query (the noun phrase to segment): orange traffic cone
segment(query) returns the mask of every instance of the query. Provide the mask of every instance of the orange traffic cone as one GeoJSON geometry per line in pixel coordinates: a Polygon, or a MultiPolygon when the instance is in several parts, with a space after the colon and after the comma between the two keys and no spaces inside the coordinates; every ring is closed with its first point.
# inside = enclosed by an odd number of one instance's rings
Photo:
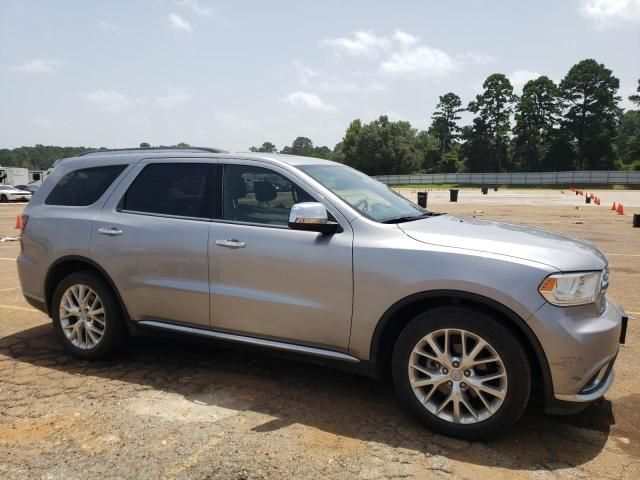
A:
{"type": "Polygon", "coordinates": [[[616,211],[617,209],[617,207],[615,201],[614,201],[612,206],[611,209],[612,211],[616,211]]]}
{"type": "Polygon", "coordinates": [[[20,215],[17,215],[16,218],[15,229],[21,230],[22,228],[22,219],[20,215]]]}
{"type": "Polygon", "coordinates": [[[624,209],[622,204],[620,203],[619,202],[617,210],[617,214],[622,215],[624,214],[624,209]]]}

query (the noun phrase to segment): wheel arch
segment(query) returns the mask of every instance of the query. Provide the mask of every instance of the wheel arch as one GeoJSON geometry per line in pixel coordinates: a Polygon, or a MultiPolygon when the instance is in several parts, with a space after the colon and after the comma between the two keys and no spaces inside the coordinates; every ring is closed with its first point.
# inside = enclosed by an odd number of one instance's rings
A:
{"type": "Polygon", "coordinates": [[[49,268],[45,277],[45,305],[47,309],[47,313],[51,316],[52,308],[53,295],[57,286],[63,278],[72,273],[83,270],[88,270],[93,272],[106,281],[115,296],[128,324],[130,324],[130,319],[128,312],[120,294],[113,281],[106,271],[97,263],[89,258],[77,255],[69,255],[57,259],[49,268]]]}
{"type": "Polygon", "coordinates": [[[526,350],[526,355],[530,363],[534,382],[540,384],[543,390],[541,393],[546,396],[547,392],[552,392],[552,379],[546,355],[537,337],[525,321],[511,309],[496,301],[478,294],[453,290],[435,290],[413,294],[398,301],[388,309],[377,323],[371,342],[370,351],[370,359],[376,366],[376,372],[380,374],[389,368],[393,347],[402,329],[421,312],[437,307],[452,305],[479,308],[486,312],[491,313],[513,333],[526,350]]]}

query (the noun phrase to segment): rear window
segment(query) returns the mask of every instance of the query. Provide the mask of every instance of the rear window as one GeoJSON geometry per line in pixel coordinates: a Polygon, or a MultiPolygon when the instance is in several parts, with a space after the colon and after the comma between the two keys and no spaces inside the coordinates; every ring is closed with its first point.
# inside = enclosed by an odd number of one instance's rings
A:
{"type": "Polygon", "coordinates": [[[122,210],[146,213],[197,218],[209,218],[209,213],[207,195],[207,181],[209,170],[209,164],[200,163],[192,164],[173,164],[163,163],[161,164],[152,164],[145,167],[129,188],[122,202],[122,210]]]}
{"type": "Polygon", "coordinates": [[[106,190],[126,167],[126,165],[110,165],[76,170],[67,174],[57,183],[48,196],[45,203],[50,205],[73,206],[87,206],[93,204],[103,195],[106,190]]]}

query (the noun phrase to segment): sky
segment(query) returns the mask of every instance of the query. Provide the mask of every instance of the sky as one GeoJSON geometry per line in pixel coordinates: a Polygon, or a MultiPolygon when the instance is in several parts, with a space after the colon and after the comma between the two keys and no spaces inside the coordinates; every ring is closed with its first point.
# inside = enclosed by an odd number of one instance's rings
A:
{"type": "Polygon", "coordinates": [[[169,145],[179,142],[242,151],[269,140],[281,148],[298,136],[310,137],[315,145],[333,146],[340,141],[348,124],[356,117],[368,122],[385,113],[393,120],[409,120],[415,128],[427,129],[439,96],[451,91],[459,95],[465,105],[479,93],[486,76],[498,72],[508,75],[518,92],[526,81],[543,73],[558,83],[575,62],[592,57],[613,71],[621,83],[622,107],[630,108],[627,97],[635,91],[640,73],[640,0],[450,0],[446,1],[310,0],[233,1],[213,0],[64,0],[0,0],[0,149],[34,144],[120,148],[144,143],[169,145]]]}

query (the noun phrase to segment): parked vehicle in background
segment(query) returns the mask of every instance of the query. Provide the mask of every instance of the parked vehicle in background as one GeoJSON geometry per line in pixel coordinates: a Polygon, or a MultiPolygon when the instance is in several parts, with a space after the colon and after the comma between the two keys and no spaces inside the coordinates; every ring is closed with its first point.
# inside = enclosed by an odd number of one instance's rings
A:
{"type": "Polygon", "coordinates": [[[595,246],[567,236],[512,224],[435,213],[420,208],[373,179],[347,166],[320,159],[272,154],[233,154],[207,149],[99,151],[60,161],[24,211],[18,270],[25,299],[52,317],[56,332],[67,351],[82,359],[100,359],[119,349],[128,334],[163,331],[280,350],[320,360],[374,377],[390,371],[398,394],[404,405],[435,432],[471,439],[505,430],[516,422],[534,394],[550,413],[577,411],[603,395],[612,386],[614,365],[620,342],[624,343],[627,321],[623,311],[606,298],[608,277],[606,257],[595,246]]]}
{"type": "Polygon", "coordinates": [[[0,185],[0,202],[2,203],[23,201],[24,202],[28,202],[32,196],[32,192],[25,190],[19,189],[11,185],[0,185]]]}
{"type": "Polygon", "coordinates": [[[19,167],[0,167],[0,184],[8,185],[27,184],[29,183],[29,176],[28,169],[19,167]]]}
{"type": "Polygon", "coordinates": [[[32,184],[28,185],[16,185],[15,187],[16,189],[31,192],[32,194],[36,192],[38,189],[40,185],[32,184]]]}

